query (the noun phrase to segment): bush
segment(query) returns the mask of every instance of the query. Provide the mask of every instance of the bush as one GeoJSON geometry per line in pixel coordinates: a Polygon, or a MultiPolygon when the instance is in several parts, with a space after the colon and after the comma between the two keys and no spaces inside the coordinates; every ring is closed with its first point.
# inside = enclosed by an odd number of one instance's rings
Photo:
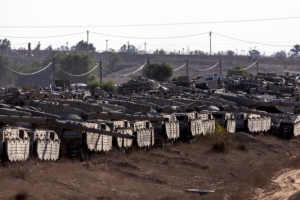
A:
{"type": "Polygon", "coordinates": [[[170,80],[170,79],[173,75],[173,68],[170,64],[164,63],[159,64],[157,63],[151,63],[151,64],[145,67],[144,67],[143,71],[143,75],[151,79],[154,79],[158,81],[163,81],[170,80]]]}
{"type": "Polygon", "coordinates": [[[210,134],[207,135],[209,138],[214,140],[223,139],[227,136],[227,132],[226,129],[217,122],[215,124],[215,131],[210,133],[210,134]]]}
{"type": "Polygon", "coordinates": [[[225,143],[222,139],[218,139],[218,140],[214,142],[212,146],[212,150],[218,152],[225,152],[226,148],[226,144],[225,143]]]}
{"type": "Polygon", "coordinates": [[[113,81],[109,81],[100,83],[101,82],[97,81],[94,80],[89,82],[88,83],[87,85],[93,95],[95,91],[96,86],[97,87],[99,87],[103,90],[107,92],[112,92],[117,93],[117,87],[113,81]]]}
{"type": "Polygon", "coordinates": [[[227,74],[231,76],[233,75],[237,76],[248,77],[250,76],[250,73],[246,70],[242,70],[245,69],[244,67],[237,65],[229,68],[228,69],[227,74]]]}
{"type": "Polygon", "coordinates": [[[241,151],[248,151],[248,146],[242,143],[240,143],[237,145],[237,149],[241,151]]]}

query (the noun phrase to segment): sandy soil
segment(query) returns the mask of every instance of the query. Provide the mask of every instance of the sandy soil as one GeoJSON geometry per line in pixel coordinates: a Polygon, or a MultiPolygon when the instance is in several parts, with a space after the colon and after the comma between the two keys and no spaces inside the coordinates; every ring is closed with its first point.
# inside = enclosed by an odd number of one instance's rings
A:
{"type": "Polygon", "coordinates": [[[30,199],[201,199],[280,199],[295,198],[299,189],[299,176],[298,167],[300,163],[300,144],[296,141],[288,141],[280,140],[272,136],[254,136],[243,133],[235,133],[223,138],[202,137],[191,143],[184,143],[180,142],[166,148],[157,147],[147,151],[134,149],[126,155],[115,149],[104,155],[97,154],[88,158],[87,162],[81,162],[77,159],[70,159],[62,158],[56,162],[42,162],[35,159],[31,159],[22,163],[1,163],[0,169],[1,183],[0,199],[16,199],[16,195],[30,199]],[[185,192],[189,189],[212,190],[216,193],[201,194],[185,192]],[[215,146],[221,142],[225,144],[225,148],[220,150],[215,146]]]}
{"type": "Polygon", "coordinates": [[[285,169],[278,173],[278,174],[272,181],[269,188],[265,189],[258,189],[257,191],[258,195],[258,199],[274,200],[289,199],[300,199],[300,170],[298,169],[285,169]]]}

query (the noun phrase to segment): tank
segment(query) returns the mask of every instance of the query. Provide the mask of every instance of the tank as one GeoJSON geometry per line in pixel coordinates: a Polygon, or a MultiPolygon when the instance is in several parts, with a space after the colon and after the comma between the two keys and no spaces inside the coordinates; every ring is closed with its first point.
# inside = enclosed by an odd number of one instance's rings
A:
{"type": "Polygon", "coordinates": [[[180,132],[180,137],[185,140],[191,140],[197,136],[209,134],[207,133],[212,132],[215,130],[215,121],[212,114],[208,112],[199,113],[195,111],[194,112],[182,113],[175,113],[176,118],[179,122],[180,132]]]}

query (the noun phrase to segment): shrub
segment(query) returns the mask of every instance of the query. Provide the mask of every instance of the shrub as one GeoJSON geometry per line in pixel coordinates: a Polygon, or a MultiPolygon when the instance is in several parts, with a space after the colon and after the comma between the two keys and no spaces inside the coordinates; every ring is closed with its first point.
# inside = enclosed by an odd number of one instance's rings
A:
{"type": "Polygon", "coordinates": [[[218,152],[225,152],[226,148],[226,144],[225,143],[222,139],[218,139],[218,140],[214,142],[212,146],[212,150],[218,152]]]}
{"type": "Polygon", "coordinates": [[[241,151],[248,151],[248,146],[242,143],[240,143],[237,145],[237,149],[241,151]]]}
{"type": "Polygon", "coordinates": [[[117,93],[117,87],[113,81],[109,81],[100,83],[101,82],[97,81],[93,80],[95,81],[89,81],[87,85],[93,95],[96,87],[100,87],[103,90],[107,92],[112,92],[117,93]]]}

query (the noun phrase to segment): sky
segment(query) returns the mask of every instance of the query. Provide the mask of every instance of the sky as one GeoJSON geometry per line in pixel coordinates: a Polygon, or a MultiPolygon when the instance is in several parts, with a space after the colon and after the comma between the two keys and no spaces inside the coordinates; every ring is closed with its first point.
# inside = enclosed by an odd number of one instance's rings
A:
{"type": "Polygon", "coordinates": [[[300,44],[300,0],[281,1],[277,0],[211,0],[207,1],[199,0],[90,0],[1,0],[0,5],[1,9],[0,16],[0,39],[6,38],[10,40],[12,49],[27,48],[30,42],[33,49],[40,42],[42,50],[50,45],[54,48],[65,46],[71,47],[76,45],[79,41],[83,40],[93,44],[97,51],[101,52],[111,48],[118,51],[121,46],[128,43],[143,51],[152,52],[157,49],[163,49],[168,52],[185,52],[199,50],[206,52],[210,52],[210,39],[209,32],[211,32],[211,44],[212,52],[231,50],[238,54],[247,54],[250,49],[255,49],[266,55],[270,55],[278,51],[284,50],[288,53],[295,44],[300,44]]]}

